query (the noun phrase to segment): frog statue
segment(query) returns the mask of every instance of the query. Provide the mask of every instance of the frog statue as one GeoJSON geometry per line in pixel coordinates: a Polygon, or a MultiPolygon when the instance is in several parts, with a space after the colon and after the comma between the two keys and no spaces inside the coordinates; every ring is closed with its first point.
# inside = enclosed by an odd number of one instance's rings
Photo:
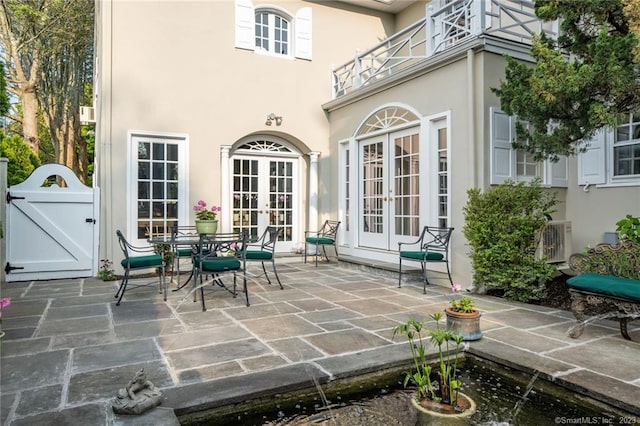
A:
{"type": "Polygon", "coordinates": [[[115,414],[132,414],[139,415],[161,404],[162,395],[159,389],[153,385],[153,383],[147,379],[144,369],[140,369],[135,375],[133,379],[129,381],[125,388],[120,389],[117,396],[112,401],[112,408],[115,414]]]}

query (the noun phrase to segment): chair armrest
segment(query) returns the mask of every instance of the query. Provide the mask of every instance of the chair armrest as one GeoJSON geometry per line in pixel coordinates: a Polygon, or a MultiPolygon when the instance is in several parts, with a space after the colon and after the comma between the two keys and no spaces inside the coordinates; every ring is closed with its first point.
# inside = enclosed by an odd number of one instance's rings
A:
{"type": "Polygon", "coordinates": [[[420,244],[421,247],[422,243],[422,238],[420,238],[415,241],[409,242],[398,242],[398,247],[400,252],[401,248],[401,246],[404,245],[413,245],[420,244]]]}

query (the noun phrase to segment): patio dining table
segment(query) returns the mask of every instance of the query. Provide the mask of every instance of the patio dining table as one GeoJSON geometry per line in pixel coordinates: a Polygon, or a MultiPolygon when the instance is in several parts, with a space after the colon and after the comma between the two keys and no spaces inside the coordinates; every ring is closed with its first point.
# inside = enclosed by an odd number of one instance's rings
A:
{"type": "MultiPolygon", "coordinates": [[[[175,253],[179,247],[187,248],[191,248],[193,253],[198,253],[200,249],[200,235],[196,234],[177,235],[173,234],[169,235],[156,235],[148,238],[148,242],[153,245],[166,245],[171,246],[173,252],[175,253]]],[[[182,284],[177,286],[173,291],[177,291],[185,287],[193,277],[193,268],[188,279],[182,284]]]]}

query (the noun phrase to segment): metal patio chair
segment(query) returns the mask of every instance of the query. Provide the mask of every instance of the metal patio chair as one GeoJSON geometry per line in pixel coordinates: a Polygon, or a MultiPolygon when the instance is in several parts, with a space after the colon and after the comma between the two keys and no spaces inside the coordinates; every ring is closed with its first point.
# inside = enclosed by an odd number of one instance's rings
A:
{"type": "Polygon", "coordinates": [[[315,265],[318,266],[318,259],[319,247],[322,247],[323,253],[328,262],[328,257],[326,253],[325,246],[333,246],[336,254],[336,258],[338,258],[337,242],[337,234],[340,223],[340,221],[326,220],[322,226],[318,231],[305,231],[305,241],[304,262],[307,263],[308,244],[315,245],[315,265]]]}
{"type": "Polygon", "coordinates": [[[260,262],[265,276],[270,285],[271,281],[267,273],[265,266],[265,261],[271,261],[272,266],[275,277],[281,289],[284,289],[277,272],[275,261],[275,248],[278,238],[284,231],[282,227],[271,226],[267,226],[260,238],[247,244],[246,257],[246,262],[260,262]]]}
{"type": "MultiPolygon", "coordinates": [[[[172,281],[174,280],[174,275],[176,278],[177,289],[181,289],[185,285],[193,278],[193,269],[192,260],[194,255],[197,254],[197,247],[175,245],[173,248],[173,265],[171,277],[172,281]],[[180,266],[181,260],[184,260],[187,259],[191,262],[190,268],[191,272],[184,284],[181,284],[180,279],[181,272],[180,271],[180,266]]],[[[186,236],[197,236],[198,234],[195,226],[182,226],[174,225],[172,228],[172,238],[178,238],[186,236]]]]}
{"type": "MultiPolygon", "coordinates": [[[[164,301],[167,301],[167,284],[165,278],[165,270],[163,256],[153,252],[153,247],[146,247],[134,246],[128,242],[121,231],[117,230],[116,232],[121,250],[122,250],[124,257],[120,263],[124,269],[124,274],[121,283],[114,297],[118,299],[115,306],[119,306],[122,299],[129,285],[129,280],[131,271],[138,270],[147,270],[151,268],[156,268],[160,269],[159,284],[160,293],[164,293],[164,301]]],[[[147,286],[154,283],[154,281],[133,285],[132,288],[147,286]]]]}
{"type": "Polygon", "coordinates": [[[204,289],[209,285],[219,286],[232,294],[235,299],[237,295],[237,275],[241,273],[243,282],[242,289],[245,294],[246,306],[250,306],[246,278],[246,246],[248,237],[245,231],[237,233],[200,234],[200,241],[198,254],[194,256],[194,279],[193,283],[194,301],[196,301],[198,289],[201,296],[202,310],[206,312],[205,295],[204,289]],[[229,289],[222,279],[226,275],[233,275],[233,287],[229,289]]]}
{"type": "Polygon", "coordinates": [[[401,287],[402,266],[403,260],[408,261],[419,262],[421,266],[424,281],[423,288],[423,293],[426,293],[426,285],[429,284],[426,271],[426,264],[439,262],[446,264],[448,276],[452,286],[453,284],[449,264],[449,244],[454,227],[443,227],[425,226],[419,238],[415,242],[398,242],[399,260],[399,266],[398,287],[401,287]],[[403,249],[403,246],[412,246],[408,247],[403,249]]]}

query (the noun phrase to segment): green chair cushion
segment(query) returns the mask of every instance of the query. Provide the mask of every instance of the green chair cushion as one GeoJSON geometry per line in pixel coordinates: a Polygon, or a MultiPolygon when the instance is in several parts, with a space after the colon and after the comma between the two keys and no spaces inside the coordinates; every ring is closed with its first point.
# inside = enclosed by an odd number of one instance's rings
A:
{"type": "Polygon", "coordinates": [[[219,272],[233,270],[237,270],[241,268],[241,262],[236,258],[232,256],[222,256],[218,257],[213,257],[202,260],[202,270],[210,272],[219,272]]]}
{"type": "Polygon", "coordinates": [[[180,248],[182,249],[178,249],[176,254],[177,254],[178,257],[190,257],[192,254],[192,250],[189,248],[180,248]]]}
{"type": "Polygon", "coordinates": [[[423,259],[429,261],[439,261],[444,258],[444,254],[437,252],[413,251],[400,251],[400,257],[403,258],[415,260],[422,261],[423,259]]]}
{"type": "MultiPolygon", "coordinates": [[[[153,255],[148,255],[132,257],[129,258],[129,264],[131,268],[141,268],[148,267],[161,266],[163,262],[162,256],[158,254],[151,254],[153,255]]],[[[123,259],[121,262],[122,268],[127,268],[127,259],[123,259]]]]}
{"type": "Polygon", "coordinates": [[[571,278],[567,280],[567,284],[570,288],[622,298],[640,301],[640,280],[590,273],[586,273],[571,278]]]}
{"type": "Polygon", "coordinates": [[[318,245],[333,245],[335,242],[335,240],[331,238],[323,237],[307,237],[306,240],[307,243],[318,245]]]}
{"type": "Polygon", "coordinates": [[[247,250],[246,253],[246,257],[244,257],[248,260],[271,260],[273,255],[272,252],[259,250],[247,250]]]}

